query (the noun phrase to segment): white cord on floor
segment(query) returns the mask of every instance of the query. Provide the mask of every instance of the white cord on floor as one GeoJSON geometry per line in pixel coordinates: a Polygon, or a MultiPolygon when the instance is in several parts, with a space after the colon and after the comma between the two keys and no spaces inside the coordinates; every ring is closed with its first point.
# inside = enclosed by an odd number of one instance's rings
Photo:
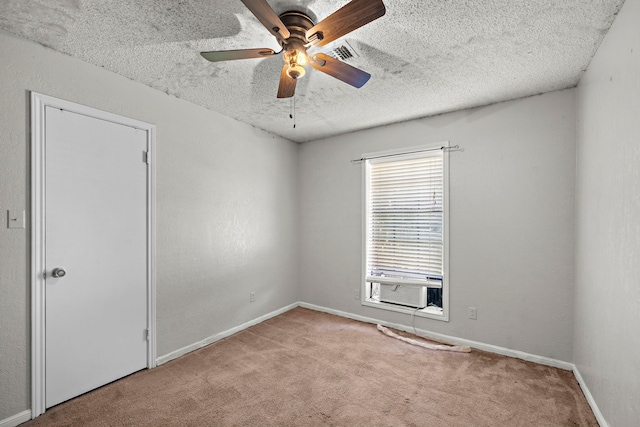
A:
{"type": "Polygon", "coordinates": [[[414,335],[418,336],[415,326],[415,315],[419,308],[416,308],[413,312],[411,316],[412,327],[413,329],[414,335]]]}
{"type": "Polygon", "coordinates": [[[391,331],[378,323],[377,329],[386,335],[400,340],[407,343],[429,349],[435,350],[439,350],[456,352],[471,353],[471,348],[467,346],[452,346],[440,344],[433,344],[401,336],[391,331]]]}

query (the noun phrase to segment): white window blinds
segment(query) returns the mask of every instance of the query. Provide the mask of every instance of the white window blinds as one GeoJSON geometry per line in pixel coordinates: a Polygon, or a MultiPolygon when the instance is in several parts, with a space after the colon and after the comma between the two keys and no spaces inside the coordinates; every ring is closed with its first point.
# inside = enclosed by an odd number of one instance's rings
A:
{"type": "Polygon", "coordinates": [[[402,160],[396,159],[369,161],[368,172],[367,276],[371,276],[404,279],[442,283],[443,275],[443,192],[444,188],[443,155],[440,150],[415,158],[402,160]]]}

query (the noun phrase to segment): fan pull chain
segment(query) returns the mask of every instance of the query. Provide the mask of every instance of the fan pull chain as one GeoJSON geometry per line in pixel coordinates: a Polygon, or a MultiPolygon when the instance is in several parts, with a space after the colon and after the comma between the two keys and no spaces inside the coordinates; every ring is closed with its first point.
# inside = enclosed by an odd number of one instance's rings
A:
{"type": "Polygon", "coordinates": [[[295,130],[296,126],[295,106],[295,96],[290,98],[290,113],[289,115],[290,119],[293,119],[293,127],[295,130]]]}

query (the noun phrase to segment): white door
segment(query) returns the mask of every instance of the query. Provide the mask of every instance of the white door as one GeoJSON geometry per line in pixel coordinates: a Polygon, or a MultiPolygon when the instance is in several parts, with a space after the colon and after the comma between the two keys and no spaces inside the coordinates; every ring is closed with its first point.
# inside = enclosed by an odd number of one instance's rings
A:
{"type": "Polygon", "coordinates": [[[147,131],[47,106],[45,110],[45,201],[45,352],[45,404],[47,408],[147,367],[147,167],[142,155],[147,149],[147,131]]]}

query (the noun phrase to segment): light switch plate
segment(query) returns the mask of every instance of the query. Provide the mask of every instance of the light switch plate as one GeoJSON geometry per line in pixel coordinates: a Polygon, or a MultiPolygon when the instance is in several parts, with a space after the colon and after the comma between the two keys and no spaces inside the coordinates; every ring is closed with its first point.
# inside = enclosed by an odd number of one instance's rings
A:
{"type": "Polygon", "coordinates": [[[25,228],[25,210],[8,210],[8,228],[12,228],[23,229],[25,228]]]}

